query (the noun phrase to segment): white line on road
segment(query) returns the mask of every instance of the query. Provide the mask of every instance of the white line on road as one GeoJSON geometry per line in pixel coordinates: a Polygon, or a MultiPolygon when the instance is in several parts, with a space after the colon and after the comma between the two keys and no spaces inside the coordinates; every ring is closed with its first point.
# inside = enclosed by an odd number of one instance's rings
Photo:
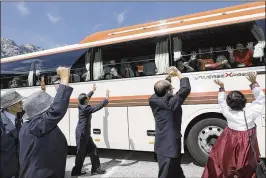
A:
{"type": "Polygon", "coordinates": [[[117,165],[121,165],[124,164],[127,160],[132,154],[133,153],[129,153],[129,155],[128,153],[124,159],[122,159],[121,163],[116,164],[115,166],[110,169],[110,171],[109,171],[105,174],[101,177],[103,178],[109,178],[112,174],[116,172],[117,169],[119,169],[119,166],[117,165]]]}

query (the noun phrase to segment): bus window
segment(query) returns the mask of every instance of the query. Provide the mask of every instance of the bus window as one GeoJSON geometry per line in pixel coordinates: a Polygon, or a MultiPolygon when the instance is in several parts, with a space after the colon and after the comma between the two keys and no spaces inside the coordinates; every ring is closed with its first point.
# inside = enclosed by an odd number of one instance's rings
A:
{"type": "MultiPolygon", "coordinates": [[[[262,29],[262,33],[265,35],[265,19],[261,19],[263,20],[259,20],[255,22],[257,26],[258,26],[262,29]]],[[[261,40],[259,41],[264,40],[265,40],[265,38],[263,39],[262,38],[260,39],[259,38],[257,39],[258,41],[261,40]]],[[[264,36],[264,37],[265,37],[265,36],[264,36]]]]}
{"type": "Polygon", "coordinates": [[[151,38],[143,40],[134,41],[106,46],[96,49],[95,49],[93,57],[93,80],[103,80],[124,78],[128,78],[144,76],[149,76],[168,73],[167,72],[169,65],[169,53],[168,46],[169,44],[168,37],[158,37],[156,38],[151,38]]]}
{"type": "MultiPolygon", "coordinates": [[[[49,84],[53,84],[56,82],[58,82],[58,77],[56,73],[56,69],[60,66],[70,67],[71,68],[73,64],[81,58],[88,49],[82,49],[78,50],[70,51],[44,56],[39,57],[39,60],[42,61],[39,74],[37,72],[36,75],[37,80],[36,85],[40,85],[41,77],[44,76],[45,78],[45,83],[49,85],[49,84]]],[[[74,73],[71,79],[72,80],[78,82],[80,81],[80,76],[75,74],[74,73]]]]}
{"type": "Polygon", "coordinates": [[[255,22],[252,29],[252,33],[256,39],[257,41],[257,42],[254,47],[254,52],[253,56],[255,65],[265,65],[266,63],[265,52],[265,19],[263,19],[255,22]]]}
{"type": "Polygon", "coordinates": [[[256,52],[257,48],[262,49],[262,51],[265,51],[265,41],[262,39],[265,39],[263,29],[254,22],[246,22],[248,23],[243,23],[218,27],[207,29],[200,30],[196,31],[187,32],[175,35],[172,38],[173,49],[174,63],[179,70],[183,72],[205,71],[245,67],[252,67],[256,66],[265,65],[264,60],[264,54],[256,52]]]}
{"type": "Polygon", "coordinates": [[[32,59],[28,59],[26,60],[20,60],[12,62],[4,63],[1,64],[1,89],[10,88],[16,88],[25,87],[29,85],[29,81],[27,80],[31,77],[29,76],[33,76],[33,72],[34,61],[36,61],[32,59]]]}
{"type": "Polygon", "coordinates": [[[59,66],[71,67],[88,49],[79,49],[81,50],[70,51],[59,53],[42,56],[37,57],[32,59],[18,60],[13,62],[1,63],[1,83],[4,82],[0,87],[7,88],[28,87],[37,85],[40,85],[41,77],[45,77],[45,82],[47,85],[52,84],[57,81],[57,77],[56,70],[59,66]]]}
{"type": "Polygon", "coordinates": [[[42,70],[47,71],[54,71],[60,66],[70,67],[87,51],[87,49],[79,49],[81,50],[70,51],[44,56],[39,57],[39,61],[40,59],[42,62],[42,67],[41,65],[42,70]]]}
{"type": "Polygon", "coordinates": [[[75,83],[78,82],[86,82],[91,80],[90,75],[91,77],[91,65],[90,65],[92,57],[92,49],[90,49],[84,54],[72,65],[71,70],[71,82],[75,83]]]}

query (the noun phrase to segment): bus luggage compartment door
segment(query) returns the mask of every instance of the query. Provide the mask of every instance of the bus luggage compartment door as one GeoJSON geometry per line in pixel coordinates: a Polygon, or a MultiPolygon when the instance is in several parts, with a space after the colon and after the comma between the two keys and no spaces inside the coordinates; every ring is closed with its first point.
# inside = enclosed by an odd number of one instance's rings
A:
{"type": "Polygon", "coordinates": [[[150,106],[139,106],[135,107],[129,107],[128,110],[129,133],[130,147],[131,150],[148,151],[154,151],[155,130],[155,123],[152,112],[151,111],[149,107],[150,106]]]}
{"type": "Polygon", "coordinates": [[[91,123],[91,135],[95,144],[100,148],[121,149],[129,150],[128,128],[127,117],[127,108],[125,107],[104,107],[104,108],[94,113],[93,112],[91,123]]]}

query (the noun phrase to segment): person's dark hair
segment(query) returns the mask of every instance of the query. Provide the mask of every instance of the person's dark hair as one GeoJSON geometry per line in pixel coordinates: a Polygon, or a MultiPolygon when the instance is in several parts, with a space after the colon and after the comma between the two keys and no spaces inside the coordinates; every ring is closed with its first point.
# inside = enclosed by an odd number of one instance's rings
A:
{"type": "Polygon", "coordinates": [[[167,81],[165,80],[160,80],[162,81],[158,81],[154,86],[154,90],[155,94],[159,97],[161,97],[165,96],[167,92],[170,88],[171,87],[167,81]]]}
{"type": "Polygon", "coordinates": [[[81,93],[78,98],[80,104],[82,104],[82,105],[86,103],[87,97],[88,96],[84,93],[81,93]]]}
{"type": "Polygon", "coordinates": [[[245,108],[247,100],[245,96],[239,91],[233,91],[229,93],[226,100],[228,106],[233,110],[243,110],[241,109],[245,108]]]}

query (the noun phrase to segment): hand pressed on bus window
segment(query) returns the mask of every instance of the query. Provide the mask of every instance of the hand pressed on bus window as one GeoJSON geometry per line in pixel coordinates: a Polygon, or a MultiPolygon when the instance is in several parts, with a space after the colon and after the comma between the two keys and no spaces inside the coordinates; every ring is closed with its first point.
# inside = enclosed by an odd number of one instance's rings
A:
{"type": "Polygon", "coordinates": [[[92,91],[95,92],[96,90],[96,84],[93,84],[92,91]]]}
{"type": "Polygon", "coordinates": [[[249,42],[247,45],[247,48],[252,51],[253,49],[253,42],[249,42]]]}
{"type": "Polygon", "coordinates": [[[257,73],[255,72],[248,72],[247,75],[247,79],[252,83],[250,84],[256,83],[256,81],[257,73]]]}
{"type": "Polygon", "coordinates": [[[233,49],[230,45],[229,47],[228,45],[227,50],[230,54],[232,54],[234,50],[233,49]]]}
{"type": "Polygon", "coordinates": [[[224,88],[224,83],[217,79],[213,81],[215,82],[214,83],[218,85],[219,86],[221,87],[219,88],[224,88]]]}

